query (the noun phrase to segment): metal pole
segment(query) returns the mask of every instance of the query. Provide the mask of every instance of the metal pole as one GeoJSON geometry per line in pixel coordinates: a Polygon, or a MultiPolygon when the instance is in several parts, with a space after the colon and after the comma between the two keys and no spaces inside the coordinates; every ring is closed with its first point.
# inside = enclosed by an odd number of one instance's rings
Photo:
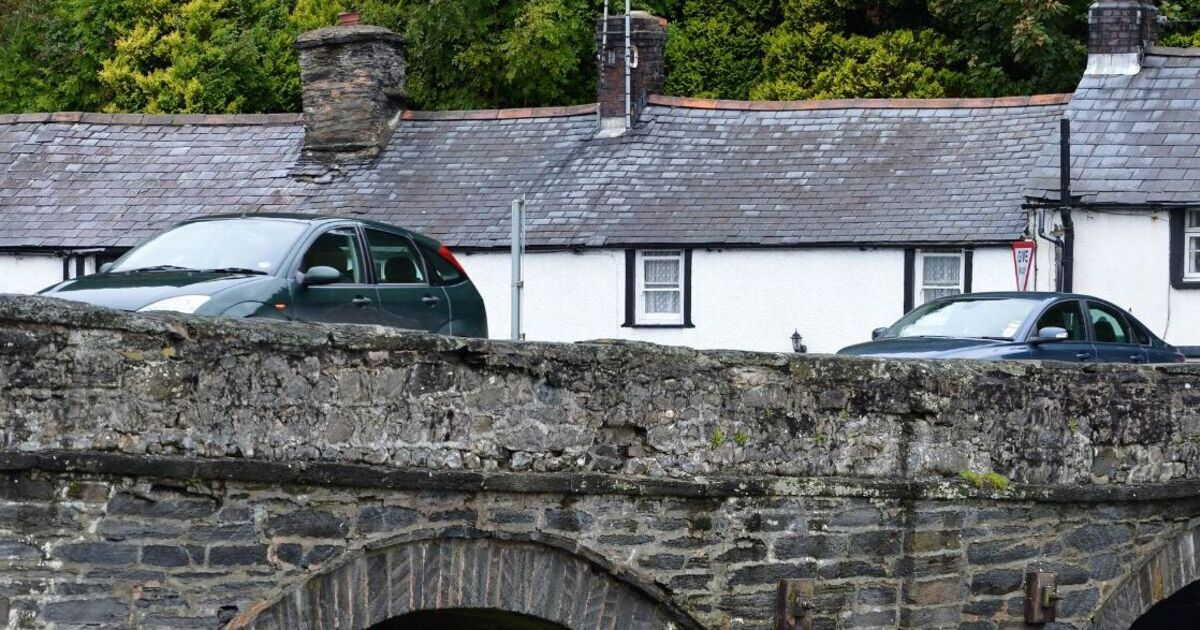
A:
{"type": "Polygon", "coordinates": [[[1061,271],[1061,278],[1059,284],[1059,291],[1066,292],[1073,292],[1074,244],[1074,229],[1072,213],[1071,184],[1070,120],[1064,117],[1060,122],[1060,191],[1061,215],[1064,231],[1061,271]]]}
{"type": "Polygon", "coordinates": [[[625,128],[630,130],[632,126],[631,97],[632,88],[631,83],[632,62],[631,53],[631,0],[626,0],[625,7],[625,128]]]}
{"type": "Polygon", "coordinates": [[[525,246],[525,198],[523,194],[521,198],[513,200],[511,207],[511,251],[512,267],[511,324],[511,338],[516,342],[524,339],[522,316],[523,310],[523,257],[525,246]]]}
{"type": "Polygon", "coordinates": [[[604,2],[602,28],[602,43],[598,55],[601,65],[605,63],[604,56],[607,51],[608,19],[609,15],[609,0],[605,0],[604,2]]]}

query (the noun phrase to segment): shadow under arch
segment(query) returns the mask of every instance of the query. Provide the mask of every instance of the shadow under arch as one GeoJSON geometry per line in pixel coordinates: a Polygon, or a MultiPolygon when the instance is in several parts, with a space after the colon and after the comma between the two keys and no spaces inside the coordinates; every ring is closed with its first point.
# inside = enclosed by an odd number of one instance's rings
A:
{"type": "Polygon", "coordinates": [[[1168,597],[1200,579],[1200,518],[1191,521],[1155,549],[1147,560],[1131,573],[1121,580],[1111,593],[1103,600],[1092,618],[1091,629],[1096,630],[1126,630],[1155,605],[1168,597]]]}
{"type": "Polygon", "coordinates": [[[288,630],[300,628],[337,628],[341,630],[365,630],[401,616],[422,611],[495,611],[533,618],[572,630],[589,630],[601,628],[703,630],[702,626],[670,599],[663,590],[568,539],[534,533],[524,537],[456,527],[450,530],[403,536],[378,542],[286,591],[277,599],[260,602],[229,622],[225,630],[288,630]]]}

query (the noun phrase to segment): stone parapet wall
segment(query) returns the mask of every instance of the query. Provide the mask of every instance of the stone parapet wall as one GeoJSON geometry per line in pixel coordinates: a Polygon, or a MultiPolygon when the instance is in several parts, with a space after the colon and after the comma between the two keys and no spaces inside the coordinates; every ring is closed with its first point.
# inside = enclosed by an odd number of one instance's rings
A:
{"type": "Polygon", "coordinates": [[[66,451],[375,465],[395,469],[496,472],[587,472],[686,480],[748,476],[827,477],[936,484],[967,471],[994,472],[1015,484],[1116,485],[1200,479],[1200,366],[1132,367],[889,361],[849,358],[699,351],[630,343],[539,344],[457,339],[368,327],[311,325],[130,314],[38,298],[0,296],[0,409],[4,452],[66,451]]]}

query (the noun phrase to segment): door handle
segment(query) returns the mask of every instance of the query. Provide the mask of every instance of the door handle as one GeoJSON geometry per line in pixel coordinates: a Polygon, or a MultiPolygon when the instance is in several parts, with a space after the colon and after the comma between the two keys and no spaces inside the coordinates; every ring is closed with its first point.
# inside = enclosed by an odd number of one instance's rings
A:
{"type": "Polygon", "coordinates": [[[421,301],[426,304],[432,306],[437,304],[440,302],[440,298],[431,295],[427,295],[422,297],[421,301]]]}
{"type": "Polygon", "coordinates": [[[1075,355],[1078,360],[1087,360],[1092,357],[1092,353],[1088,352],[1079,352],[1075,355]]]}
{"type": "Polygon", "coordinates": [[[371,299],[363,296],[357,296],[350,301],[354,306],[361,307],[365,307],[371,305],[372,301],[371,299]]]}

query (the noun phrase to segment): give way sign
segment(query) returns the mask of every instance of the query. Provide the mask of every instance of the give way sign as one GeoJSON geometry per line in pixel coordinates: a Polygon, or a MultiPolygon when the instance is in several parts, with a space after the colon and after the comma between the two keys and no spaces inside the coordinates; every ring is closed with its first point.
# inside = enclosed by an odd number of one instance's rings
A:
{"type": "Polygon", "coordinates": [[[1012,243],[1014,266],[1017,291],[1028,291],[1030,278],[1032,274],[1035,248],[1035,241],[1023,240],[1012,243]]]}

